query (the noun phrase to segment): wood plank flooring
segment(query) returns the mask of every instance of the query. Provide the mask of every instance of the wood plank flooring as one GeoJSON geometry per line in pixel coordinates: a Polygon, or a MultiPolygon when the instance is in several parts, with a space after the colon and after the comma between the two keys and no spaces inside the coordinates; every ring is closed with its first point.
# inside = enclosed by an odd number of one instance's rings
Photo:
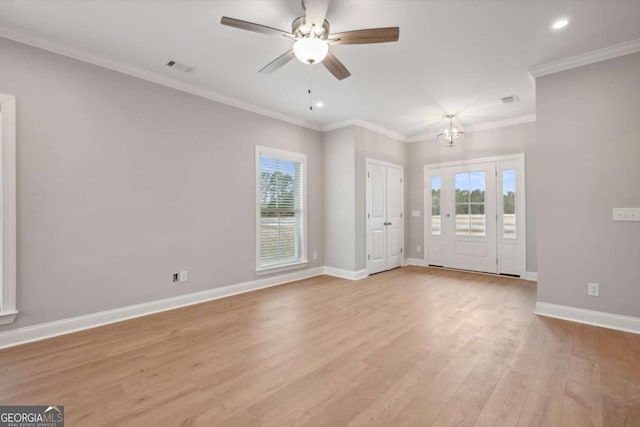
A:
{"type": "Polygon", "coordinates": [[[536,289],[532,282],[491,276],[408,266],[355,282],[324,276],[188,307],[0,351],[0,404],[63,404],[68,426],[171,426],[446,426],[640,426],[640,336],[533,315],[536,289]]]}

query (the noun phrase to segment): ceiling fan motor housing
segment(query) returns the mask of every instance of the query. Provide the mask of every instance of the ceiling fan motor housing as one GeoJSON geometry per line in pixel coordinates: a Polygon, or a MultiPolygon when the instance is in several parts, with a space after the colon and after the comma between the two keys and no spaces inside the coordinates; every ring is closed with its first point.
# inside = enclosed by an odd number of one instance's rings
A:
{"type": "MultiPolygon", "coordinates": [[[[304,38],[309,37],[311,30],[311,26],[305,25],[305,17],[299,17],[292,22],[292,31],[293,35],[297,38],[304,38]]],[[[328,21],[324,20],[322,27],[315,29],[315,37],[325,40],[327,39],[330,33],[330,25],[328,21]]]]}

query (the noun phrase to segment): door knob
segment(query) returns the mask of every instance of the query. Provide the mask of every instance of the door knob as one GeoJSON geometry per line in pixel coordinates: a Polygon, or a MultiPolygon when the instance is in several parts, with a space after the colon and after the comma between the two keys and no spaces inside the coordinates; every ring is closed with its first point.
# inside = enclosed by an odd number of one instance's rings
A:
{"type": "Polygon", "coordinates": [[[449,213],[446,214],[447,217],[451,217],[451,214],[449,213]]]}

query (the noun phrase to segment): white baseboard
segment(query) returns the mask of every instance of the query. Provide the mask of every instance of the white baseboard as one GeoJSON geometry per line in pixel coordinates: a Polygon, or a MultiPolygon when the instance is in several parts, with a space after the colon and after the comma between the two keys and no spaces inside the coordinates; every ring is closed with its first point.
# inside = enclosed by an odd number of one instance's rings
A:
{"type": "Polygon", "coordinates": [[[356,271],[324,266],[324,274],[345,279],[352,280],[358,280],[366,278],[368,275],[366,269],[356,271]]]}
{"type": "Polygon", "coordinates": [[[580,323],[633,333],[640,334],[640,318],[590,310],[573,307],[542,302],[536,302],[535,314],[543,316],[551,317],[580,323]]]}
{"type": "Polygon", "coordinates": [[[416,266],[422,266],[426,267],[427,265],[426,261],[424,259],[412,258],[409,258],[405,259],[405,265],[416,266]]]}
{"type": "Polygon", "coordinates": [[[528,272],[527,270],[526,274],[525,279],[531,281],[536,281],[537,283],[537,272],[528,272]]]}
{"type": "Polygon", "coordinates": [[[0,333],[0,349],[92,328],[147,315],[235,295],[321,275],[325,272],[323,267],[318,267],[276,276],[269,277],[207,290],[120,308],[25,327],[0,333]]]}

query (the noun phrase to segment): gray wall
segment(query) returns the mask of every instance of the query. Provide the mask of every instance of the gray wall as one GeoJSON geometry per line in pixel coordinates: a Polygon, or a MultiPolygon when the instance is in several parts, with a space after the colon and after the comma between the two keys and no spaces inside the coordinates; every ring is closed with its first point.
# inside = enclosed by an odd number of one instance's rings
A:
{"type": "Polygon", "coordinates": [[[320,133],[240,110],[0,38],[0,92],[17,96],[17,157],[18,269],[17,300],[20,313],[14,325],[0,327],[0,331],[213,288],[254,279],[255,258],[254,145],[259,144],[301,152],[308,156],[308,253],[318,252],[321,256],[309,266],[323,266],[322,145],[320,133]],[[189,269],[189,282],[178,285],[171,283],[172,272],[189,269]]]}
{"type": "Polygon", "coordinates": [[[538,211],[538,301],[640,317],[640,222],[612,222],[612,207],[640,207],[640,54],[633,54],[539,78],[536,82],[537,92],[538,163],[544,168],[537,181],[538,211]],[[588,281],[600,283],[600,297],[588,297],[586,293],[588,281]]]}
{"type": "Polygon", "coordinates": [[[408,145],[408,162],[409,166],[407,180],[409,184],[408,193],[408,221],[410,228],[410,233],[408,243],[408,257],[424,259],[423,166],[427,164],[521,153],[525,153],[526,165],[526,183],[527,245],[527,271],[533,272],[537,271],[536,217],[537,209],[536,197],[534,184],[537,178],[536,133],[536,123],[523,124],[470,133],[466,135],[460,146],[452,148],[444,147],[434,140],[413,143],[408,145]],[[411,216],[411,210],[421,210],[421,217],[415,217],[411,216]],[[421,246],[423,253],[417,253],[416,246],[421,246]]]}
{"type": "Polygon", "coordinates": [[[325,265],[336,268],[344,269],[352,271],[356,269],[355,255],[356,251],[355,232],[355,218],[354,214],[356,197],[355,193],[354,126],[324,133],[323,138],[324,192],[325,226],[324,246],[325,250],[325,265]]]}
{"type": "MultiPolygon", "coordinates": [[[[366,159],[370,158],[405,166],[406,175],[406,144],[364,128],[356,126],[355,131],[355,214],[356,270],[366,269],[366,159]]],[[[409,229],[407,221],[405,221],[405,249],[409,229]]],[[[406,196],[407,182],[405,174],[405,214],[407,210],[407,200],[406,196]]]]}

